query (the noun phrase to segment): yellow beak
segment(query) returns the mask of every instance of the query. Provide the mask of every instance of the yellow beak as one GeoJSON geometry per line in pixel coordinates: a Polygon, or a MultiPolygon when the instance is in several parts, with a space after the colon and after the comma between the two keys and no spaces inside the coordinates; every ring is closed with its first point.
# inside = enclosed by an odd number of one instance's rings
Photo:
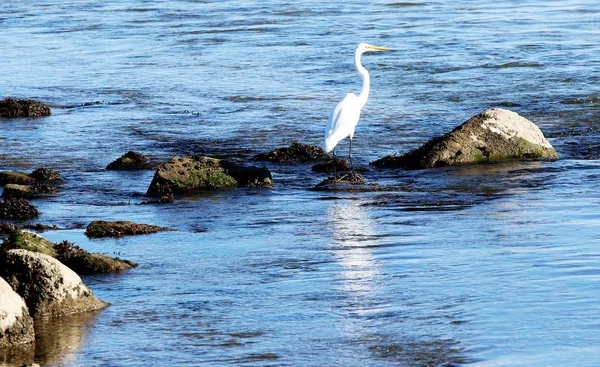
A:
{"type": "Polygon", "coordinates": [[[378,46],[369,45],[366,47],[370,50],[376,51],[380,51],[391,50],[390,48],[378,46]]]}

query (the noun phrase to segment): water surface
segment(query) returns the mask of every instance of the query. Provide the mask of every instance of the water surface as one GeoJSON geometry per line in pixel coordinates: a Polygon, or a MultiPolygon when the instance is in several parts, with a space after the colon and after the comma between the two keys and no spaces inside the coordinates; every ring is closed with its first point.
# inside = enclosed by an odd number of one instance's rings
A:
{"type": "Polygon", "coordinates": [[[54,114],[48,118],[0,121],[0,169],[31,171],[40,165],[55,168],[66,178],[57,197],[32,201],[44,213],[37,221],[65,228],[43,234],[53,241],[69,240],[86,249],[138,261],[140,267],[122,274],[85,277],[84,282],[110,307],[98,313],[37,326],[36,351],[16,352],[0,360],[11,366],[34,361],[44,366],[252,365],[261,366],[337,365],[356,366],[596,366],[600,357],[600,300],[599,160],[600,5],[594,1],[491,1],[445,2],[343,1],[318,2],[256,1],[5,1],[0,4],[0,97],[36,98],[50,103],[54,114]],[[537,123],[562,157],[558,161],[412,171],[371,171],[364,176],[389,190],[363,193],[325,193],[308,190],[324,178],[306,166],[269,165],[277,183],[273,189],[222,191],[180,198],[172,205],[140,205],[154,172],[107,172],[103,167],[128,150],[138,150],[159,162],[175,155],[206,154],[247,162],[253,154],[297,142],[320,144],[329,111],[347,93],[361,90],[351,57],[358,42],[394,47],[394,52],[364,55],[363,63],[371,73],[372,91],[355,136],[354,161],[361,166],[386,155],[406,152],[489,107],[509,108],[537,123]],[[119,239],[89,240],[83,234],[85,225],[95,219],[126,220],[176,228],[175,232],[119,239]]]}

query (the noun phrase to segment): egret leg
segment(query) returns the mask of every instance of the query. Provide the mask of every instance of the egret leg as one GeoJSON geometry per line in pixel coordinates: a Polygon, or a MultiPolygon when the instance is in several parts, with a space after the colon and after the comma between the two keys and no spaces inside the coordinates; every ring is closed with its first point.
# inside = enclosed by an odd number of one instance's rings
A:
{"type": "Polygon", "coordinates": [[[352,177],[355,177],[355,170],[353,165],[352,152],[352,139],[350,139],[349,150],[349,158],[351,169],[351,173],[352,177]]]}
{"type": "Polygon", "coordinates": [[[334,176],[334,180],[337,179],[337,168],[335,156],[335,151],[336,147],[334,147],[333,150],[333,160],[334,176]]]}

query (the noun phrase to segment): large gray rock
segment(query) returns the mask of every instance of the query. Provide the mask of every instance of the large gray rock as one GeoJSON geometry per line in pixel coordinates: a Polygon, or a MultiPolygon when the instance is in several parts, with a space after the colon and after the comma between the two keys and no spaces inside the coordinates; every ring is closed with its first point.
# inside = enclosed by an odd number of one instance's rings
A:
{"type": "Polygon", "coordinates": [[[29,314],[25,301],[20,297],[4,279],[0,278],[0,347],[12,347],[18,345],[32,343],[35,337],[32,318],[29,314]]]}
{"type": "Polygon", "coordinates": [[[535,124],[512,111],[501,109],[489,109],[473,117],[449,133],[431,140],[421,147],[401,156],[388,156],[370,163],[377,166],[384,167],[411,169],[419,169],[463,164],[499,161],[509,159],[558,159],[558,154],[546,139],[541,131],[535,124]]]}
{"type": "Polygon", "coordinates": [[[14,249],[6,252],[0,261],[0,274],[25,301],[34,319],[50,317],[55,317],[86,312],[103,308],[109,305],[97,299],[88,287],[84,285],[77,274],[59,261],[50,256],[21,249],[14,249]]]}

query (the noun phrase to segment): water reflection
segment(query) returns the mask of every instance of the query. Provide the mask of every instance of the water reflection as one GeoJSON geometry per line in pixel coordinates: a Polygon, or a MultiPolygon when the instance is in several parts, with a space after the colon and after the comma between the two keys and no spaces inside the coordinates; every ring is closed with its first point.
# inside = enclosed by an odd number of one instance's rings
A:
{"type": "Polygon", "coordinates": [[[84,314],[45,320],[40,320],[35,322],[35,328],[36,336],[35,345],[11,349],[5,352],[0,352],[0,366],[8,366],[38,363],[44,366],[62,365],[75,363],[78,354],[83,348],[85,339],[99,311],[84,314]]]}
{"type": "Polygon", "coordinates": [[[339,274],[339,289],[347,296],[350,303],[349,310],[361,313],[367,311],[372,300],[376,296],[379,287],[378,280],[380,273],[379,265],[372,253],[378,244],[373,221],[359,203],[346,202],[333,204],[328,209],[328,220],[332,227],[333,233],[333,242],[330,247],[334,255],[341,266],[341,270],[339,274]]]}

